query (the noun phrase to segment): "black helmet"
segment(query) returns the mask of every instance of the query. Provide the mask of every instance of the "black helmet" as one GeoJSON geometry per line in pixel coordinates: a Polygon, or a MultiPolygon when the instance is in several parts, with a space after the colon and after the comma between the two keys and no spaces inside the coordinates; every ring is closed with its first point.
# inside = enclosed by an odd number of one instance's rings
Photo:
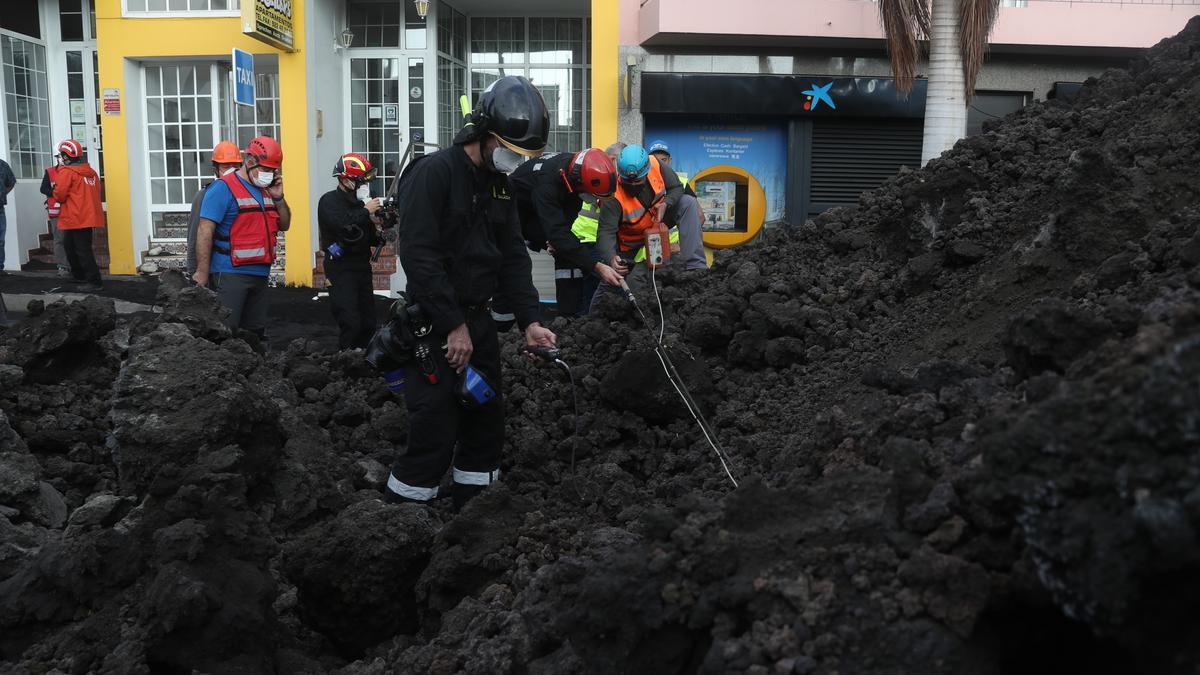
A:
{"type": "Polygon", "coordinates": [[[547,143],[549,128],[549,115],[544,99],[536,87],[524,76],[506,76],[494,82],[483,92],[472,117],[479,130],[491,132],[507,147],[517,153],[531,157],[542,154],[547,143]]]}

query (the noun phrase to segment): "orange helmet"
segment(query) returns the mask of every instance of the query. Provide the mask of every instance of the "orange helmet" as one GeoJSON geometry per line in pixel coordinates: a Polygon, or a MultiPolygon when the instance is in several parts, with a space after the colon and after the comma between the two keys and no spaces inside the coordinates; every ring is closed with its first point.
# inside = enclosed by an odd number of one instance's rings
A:
{"type": "Polygon", "coordinates": [[[68,139],[59,144],[58,149],[60,155],[73,159],[79,159],[83,154],[83,149],[80,143],[73,139],[68,139]]]}
{"type": "Polygon", "coordinates": [[[221,141],[215,147],[212,153],[212,164],[239,164],[243,161],[241,152],[237,146],[231,141],[221,141]]]}
{"type": "Polygon", "coordinates": [[[281,168],[283,157],[282,148],[276,140],[268,136],[260,136],[251,140],[246,147],[245,153],[249,169],[258,166],[277,170],[281,168]]]}
{"type": "Polygon", "coordinates": [[[341,156],[335,165],[332,176],[350,179],[360,184],[372,181],[376,175],[375,169],[366,157],[358,153],[348,153],[341,156]]]}

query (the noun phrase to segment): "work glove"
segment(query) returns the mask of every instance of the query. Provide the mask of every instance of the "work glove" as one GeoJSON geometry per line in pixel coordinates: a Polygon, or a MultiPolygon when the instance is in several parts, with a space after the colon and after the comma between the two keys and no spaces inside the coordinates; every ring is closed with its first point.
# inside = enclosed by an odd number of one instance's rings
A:
{"type": "Polygon", "coordinates": [[[337,242],[333,242],[327,249],[327,258],[331,260],[339,259],[343,252],[342,248],[337,242]]]}

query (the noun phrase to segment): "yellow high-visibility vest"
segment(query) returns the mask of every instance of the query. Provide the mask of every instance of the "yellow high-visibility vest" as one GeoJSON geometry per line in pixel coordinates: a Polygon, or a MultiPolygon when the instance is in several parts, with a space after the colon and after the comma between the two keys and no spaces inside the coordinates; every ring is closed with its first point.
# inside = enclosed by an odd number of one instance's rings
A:
{"type": "Polygon", "coordinates": [[[598,212],[595,205],[584,202],[583,206],[572,226],[572,232],[581,243],[589,244],[597,242],[598,222],[598,212]]]}

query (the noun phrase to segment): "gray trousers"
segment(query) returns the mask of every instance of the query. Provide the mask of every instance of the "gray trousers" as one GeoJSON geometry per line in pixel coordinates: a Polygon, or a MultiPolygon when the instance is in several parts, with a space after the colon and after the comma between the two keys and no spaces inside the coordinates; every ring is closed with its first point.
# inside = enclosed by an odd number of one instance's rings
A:
{"type": "Polygon", "coordinates": [[[679,227],[680,251],[677,255],[683,258],[685,270],[708,269],[707,261],[704,250],[701,225],[702,221],[700,208],[697,199],[684,193],[668,217],[669,225],[679,227]]]}
{"type": "Polygon", "coordinates": [[[58,227],[58,217],[50,217],[49,222],[53,239],[53,247],[54,257],[57,268],[61,271],[69,271],[70,267],[63,241],[63,236],[62,232],[58,227]]]}
{"type": "Polygon", "coordinates": [[[241,329],[257,334],[260,339],[265,338],[265,330],[267,318],[267,297],[268,277],[264,276],[226,272],[228,273],[211,273],[210,278],[210,285],[216,293],[221,304],[231,311],[227,326],[235,333],[241,329]]]}

